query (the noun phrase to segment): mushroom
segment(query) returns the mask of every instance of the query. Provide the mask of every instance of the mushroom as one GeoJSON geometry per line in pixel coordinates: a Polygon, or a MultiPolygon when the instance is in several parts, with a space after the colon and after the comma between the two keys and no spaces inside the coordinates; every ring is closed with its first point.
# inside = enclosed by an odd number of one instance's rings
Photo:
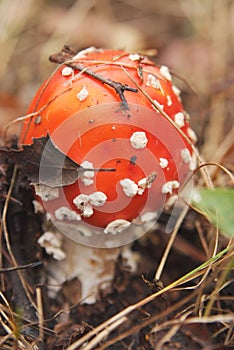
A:
{"type": "MultiPolygon", "coordinates": [[[[193,155],[192,148],[194,138],[177,89],[172,83],[169,68],[155,64],[145,56],[118,51],[91,48],[69,56],[69,49],[51,59],[62,64],[41,87],[34,98],[28,110],[29,117],[24,123],[19,141],[23,145],[32,145],[33,139],[48,135],[56,148],[84,168],[75,183],[56,188],[50,188],[39,183],[36,189],[37,196],[45,209],[47,216],[54,224],[53,233],[58,238],[58,229],[63,235],[54,249],[54,256],[64,257],[61,261],[53,261],[53,268],[59,284],[77,275],[85,283],[82,277],[89,278],[84,272],[90,265],[91,256],[96,256],[99,261],[110,260],[111,251],[114,262],[121,249],[120,247],[132,242],[153,227],[165,204],[170,198],[176,195],[188,176],[193,155]],[[79,265],[70,255],[69,250],[73,251],[74,256],[79,256],[79,265]],[[80,252],[88,249],[93,253],[84,254],[80,252]],[[76,250],[70,240],[77,242],[76,250]],[[106,248],[109,253],[105,253],[100,248],[106,248]],[[107,171],[96,171],[96,169],[107,169],[107,171]]],[[[51,255],[53,250],[46,239],[41,238],[39,242],[51,255]]],[[[108,272],[105,267],[104,280],[110,281],[113,274],[113,267],[108,272]]],[[[89,288],[84,287],[81,298],[87,297],[89,288]]],[[[85,301],[93,302],[95,293],[92,286],[92,298],[85,301]]],[[[131,248],[127,246],[125,252],[131,248]]]]}

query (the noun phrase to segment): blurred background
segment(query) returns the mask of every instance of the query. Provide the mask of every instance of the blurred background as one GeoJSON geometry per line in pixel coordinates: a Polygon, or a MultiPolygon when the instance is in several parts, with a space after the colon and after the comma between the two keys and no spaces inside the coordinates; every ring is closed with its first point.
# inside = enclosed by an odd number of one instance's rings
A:
{"type": "Polygon", "coordinates": [[[91,46],[107,48],[117,48],[135,51],[146,49],[157,49],[157,55],[154,59],[156,63],[168,65],[175,76],[176,84],[182,91],[182,98],[186,109],[192,117],[191,123],[199,137],[199,144],[207,160],[211,159],[217,161],[222,158],[224,153],[233,148],[233,117],[234,103],[232,97],[234,81],[234,0],[76,0],[0,0],[0,84],[0,121],[2,130],[9,121],[26,113],[27,107],[40,84],[56,68],[48,60],[49,55],[60,50],[64,44],[70,44],[76,51],[91,46]]]}

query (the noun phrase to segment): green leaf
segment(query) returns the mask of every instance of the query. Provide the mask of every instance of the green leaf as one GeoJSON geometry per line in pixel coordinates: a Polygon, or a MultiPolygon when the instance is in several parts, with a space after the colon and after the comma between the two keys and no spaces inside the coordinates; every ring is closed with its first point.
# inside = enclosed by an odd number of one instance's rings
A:
{"type": "Polygon", "coordinates": [[[222,233],[230,237],[234,237],[234,189],[226,188],[217,188],[213,190],[205,189],[200,190],[196,196],[193,201],[193,205],[198,209],[206,216],[208,220],[219,227],[222,233]]]}

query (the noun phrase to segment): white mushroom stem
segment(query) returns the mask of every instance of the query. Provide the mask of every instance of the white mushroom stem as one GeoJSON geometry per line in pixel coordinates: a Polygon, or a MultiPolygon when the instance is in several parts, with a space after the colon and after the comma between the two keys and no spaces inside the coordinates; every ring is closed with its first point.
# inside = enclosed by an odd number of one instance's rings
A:
{"type": "Polygon", "coordinates": [[[45,248],[46,252],[52,257],[47,266],[47,274],[48,290],[50,298],[55,298],[64,283],[73,279],[76,278],[80,281],[79,302],[82,303],[86,303],[91,304],[96,302],[99,293],[101,289],[110,288],[114,276],[117,259],[120,253],[127,259],[126,264],[130,266],[134,271],[136,267],[136,257],[132,251],[130,245],[118,248],[94,248],[78,244],[62,234],[53,226],[53,232],[45,232],[38,241],[41,246],[45,248]],[[46,237],[50,237],[50,243],[49,245],[46,237]],[[53,249],[53,242],[57,242],[56,243],[53,249]],[[60,254],[57,254],[58,250],[60,254]]]}

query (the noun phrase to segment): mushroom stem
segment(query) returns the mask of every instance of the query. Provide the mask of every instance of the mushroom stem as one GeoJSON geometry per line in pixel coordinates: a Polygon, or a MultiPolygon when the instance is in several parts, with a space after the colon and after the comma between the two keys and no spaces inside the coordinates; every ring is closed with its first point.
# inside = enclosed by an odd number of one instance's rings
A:
{"type": "Polygon", "coordinates": [[[78,285],[75,302],[91,304],[96,302],[101,290],[109,292],[111,289],[111,283],[114,278],[117,258],[121,254],[127,260],[126,264],[134,271],[136,267],[136,256],[131,250],[131,246],[129,245],[123,247],[113,248],[95,248],[81,245],[61,234],[54,226],[51,231],[46,231],[40,238],[38,242],[45,249],[48,254],[53,256],[48,264],[46,269],[48,285],[48,293],[51,298],[55,298],[63,285],[67,282],[72,281],[78,285]]]}

